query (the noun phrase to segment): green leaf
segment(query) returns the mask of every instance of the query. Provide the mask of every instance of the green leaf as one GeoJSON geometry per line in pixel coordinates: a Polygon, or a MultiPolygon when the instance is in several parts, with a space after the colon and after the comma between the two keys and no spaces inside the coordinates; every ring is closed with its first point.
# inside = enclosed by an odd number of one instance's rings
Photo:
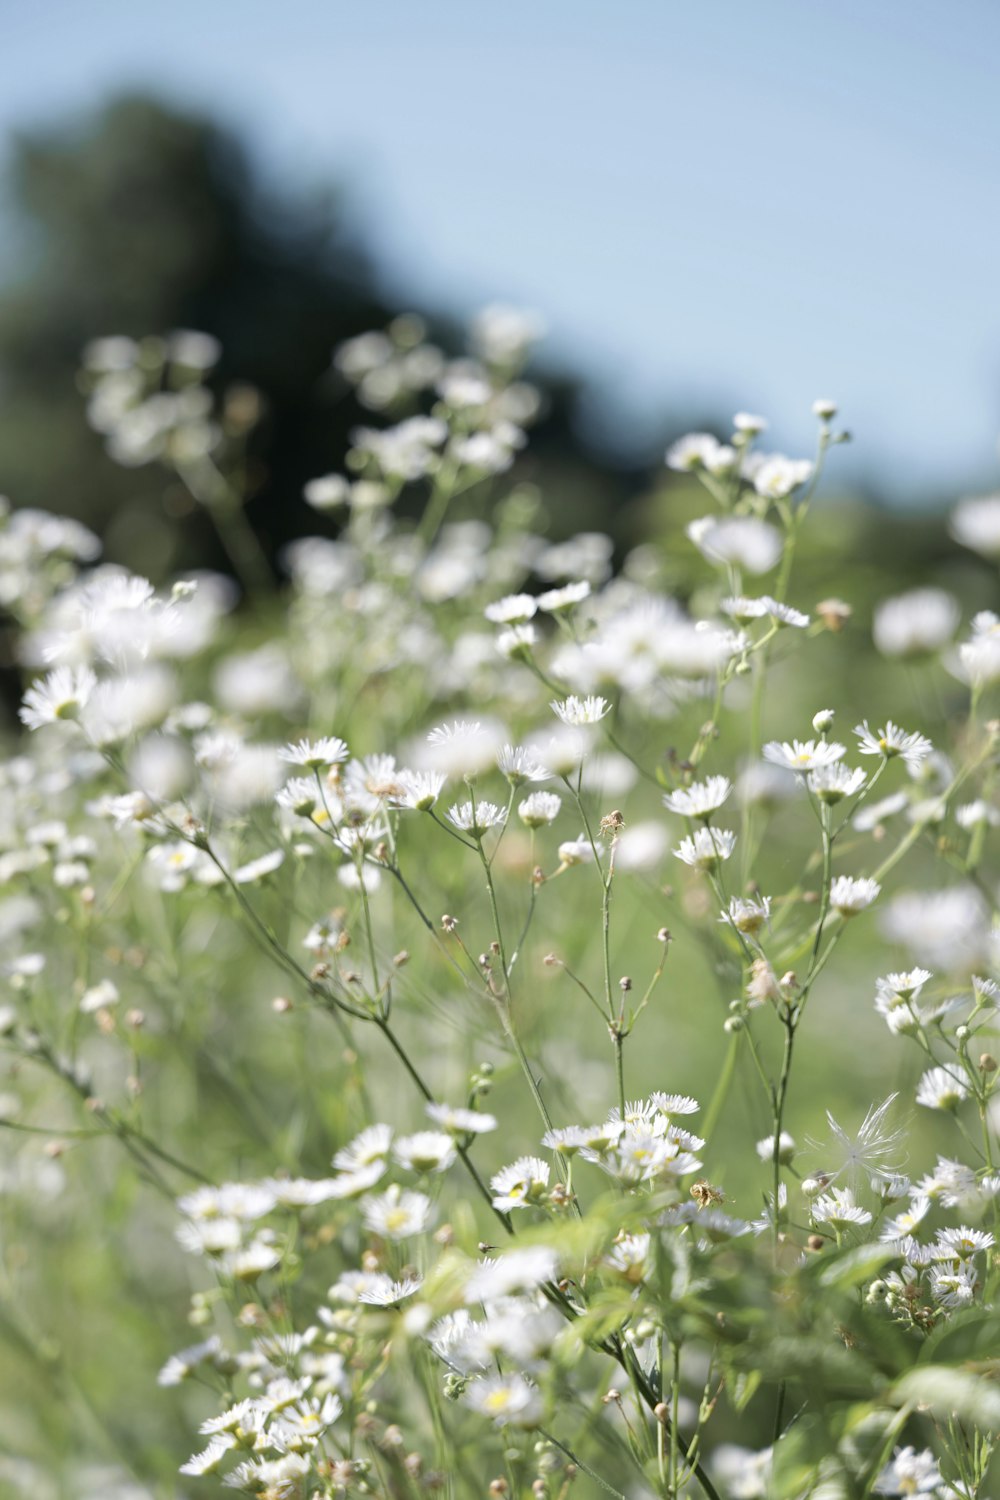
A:
{"type": "Polygon", "coordinates": [[[990,1433],[1000,1433],[1000,1384],[993,1380],[948,1366],[936,1364],[917,1367],[897,1381],[893,1389],[894,1398],[901,1404],[911,1402],[927,1408],[936,1417],[946,1420],[955,1415],[990,1433]]]}

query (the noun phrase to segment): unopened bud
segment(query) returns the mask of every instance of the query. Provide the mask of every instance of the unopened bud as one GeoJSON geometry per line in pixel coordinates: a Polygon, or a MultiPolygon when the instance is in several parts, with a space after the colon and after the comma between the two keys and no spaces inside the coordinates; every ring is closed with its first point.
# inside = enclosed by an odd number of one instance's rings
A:
{"type": "Polygon", "coordinates": [[[279,1014],[284,1014],[292,1010],[293,1006],[293,1002],[290,998],[283,996],[278,996],[273,999],[271,1003],[272,1009],[279,1014]]]}
{"type": "Polygon", "coordinates": [[[669,1408],[666,1403],[661,1401],[656,1404],[653,1410],[653,1414],[661,1425],[666,1426],[669,1420],[669,1408]]]}
{"type": "Polygon", "coordinates": [[[823,421],[830,421],[837,415],[838,405],[834,400],[827,398],[819,398],[812,403],[812,413],[823,421]]]}
{"type": "Polygon", "coordinates": [[[825,1242],[822,1236],[815,1234],[811,1234],[807,1240],[807,1246],[809,1250],[814,1252],[821,1251],[824,1247],[825,1242]]]}
{"type": "Polygon", "coordinates": [[[742,1017],[738,1015],[732,1015],[727,1018],[724,1023],[724,1031],[730,1035],[734,1035],[740,1032],[744,1029],[744,1021],[742,1017]]]}
{"type": "Polygon", "coordinates": [[[979,1066],[981,1071],[988,1074],[996,1072],[998,1065],[997,1060],[991,1053],[983,1053],[979,1059],[979,1066]]]}
{"type": "Polygon", "coordinates": [[[812,722],[812,726],[815,732],[821,734],[825,734],[832,728],[835,717],[835,711],[831,709],[822,709],[813,716],[812,722]]]}

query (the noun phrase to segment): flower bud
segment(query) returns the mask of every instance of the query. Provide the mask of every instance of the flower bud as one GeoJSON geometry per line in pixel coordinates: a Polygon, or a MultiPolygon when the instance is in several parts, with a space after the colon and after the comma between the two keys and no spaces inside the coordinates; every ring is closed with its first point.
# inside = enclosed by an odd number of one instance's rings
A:
{"type": "Polygon", "coordinates": [[[815,732],[819,734],[826,734],[832,728],[835,717],[835,711],[832,709],[822,709],[813,716],[812,722],[812,726],[815,732]]]}

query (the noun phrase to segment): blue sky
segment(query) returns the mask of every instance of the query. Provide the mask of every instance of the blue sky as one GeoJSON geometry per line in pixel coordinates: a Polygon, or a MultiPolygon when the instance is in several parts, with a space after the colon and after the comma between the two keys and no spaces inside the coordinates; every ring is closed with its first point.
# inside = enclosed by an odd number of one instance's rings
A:
{"type": "Polygon", "coordinates": [[[0,129],[6,131],[96,104],[113,89],[144,84],[183,102],[209,104],[242,129],[278,181],[348,180],[377,246],[384,275],[399,292],[465,310],[497,298],[530,304],[547,318],[551,353],[577,362],[601,384],[603,420],[612,427],[652,421],[666,402],[686,410],[760,410],[772,418],[772,438],[794,451],[810,444],[812,397],[835,395],[857,441],[841,468],[874,477],[900,500],[954,493],[1000,480],[1000,190],[999,6],[992,0],[841,0],[834,6],[798,0],[503,0],[285,0],[47,1],[7,7],[0,75],[0,129]]]}

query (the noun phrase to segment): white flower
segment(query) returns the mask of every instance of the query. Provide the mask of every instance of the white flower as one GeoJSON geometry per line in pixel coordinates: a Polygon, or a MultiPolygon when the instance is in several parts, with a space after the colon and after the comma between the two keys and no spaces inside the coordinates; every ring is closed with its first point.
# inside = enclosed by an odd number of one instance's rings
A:
{"type": "Polygon", "coordinates": [[[235,1446],[234,1440],[221,1437],[213,1437],[206,1448],[193,1456],[178,1469],[180,1474],[198,1477],[207,1475],[216,1471],[221,1461],[235,1446]]]}
{"type": "Polygon", "coordinates": [[[444,1130],[456,1135],[488,1133],[496,1129],[498,1122],[494,1116],[484,1112],[461,1107],[454,1107],[433,1102],[426,1105],[426,1114],[444,1130]]]}
{"type": "Polygon", "coordinates": [[[119,1000],[119,992],[114,983],[108,979],[104,979],[87,989],[81,997],[79,1004],[82,1013],[91,1014],[117,1004],[119,1000]]]}
{"type": "Polygon", "coordinates": [[[493,1207],[504,1212],[528,1207],[547,1198],[550,1173],[549,1164],[539,1158],[524,1156],[502,1169],[491,1178],[490,1185],[493,1191],[493,1207]]]}
{"type": "Polygon", "coordinates": [[[443,1132],[426,1130],[397,1139],[393,1146],[393,1155],[403,1166],[418,1173],[439,1172],[445,1171],[455,1160],[456,1152],[452,1136],[443,1132]]]}
{"type": "Polygon", "coordinates": [[[553,711],[562,722],[573,727],[589,726],[597,723],[605,717],[610,710],[611,704],[602,697],[592,695],[582,699],[573,694],[562,701],[553,700],[550,705],[553,711]]]}
{"type": "Polygon", "coordinates": [[[467,1305],[488,1303],[516,1292],[531,1290],[557,1278],[558,1258],[555,1251],[547,1246],[538,1245],[507,1250],[495,1258],[479,1261],[464,1284],[463,1299],[467,1305]]]}
{"type": "MultiPolygon", "coordinates": [[[[787,1164],[793,1159],[796,1148],[795,1140],[788,1132],[782,1131],[778,1138],[778,1160],[787,1164]]],[[[774,1161],[775,1139],[773,1134],[756,1141],[756,1153],[761,1160],[767,1162],[774,1161]]]]}
{"type": "Polygon", "coordinates": [[[487,606],[484,611],[485,618],[494,624],[514,624],[525,623],[535,615],[538,607],[536,599],[532,595],[522,594],[509,595],[487,606]]]}
{"type": "Polygon", "coordinates": [[[835,1189],[828,1194],[822,1194],[814,1199],[811,1206],[812,1219],[818,1223],[828,1223],[837,1228],[852,1226],[862,1226],[872,1222],[872,1214],[856,1204],[851,1188],[835,1189]]]}
{"type": "Polygon", "coordinates": [[[889,657],[909,657],[937,651],[951,640],[960,619],[960,608],[953,596],[938,588],[921,588],[884,600],[876,608],[873,621],[873,639],[878,650],[889,657]]]}
{"type": "Polygon", "coordinates": [[[962,1226],[957,1228],[944,1228],[938,1230],[934,1246],[936,1258],[943,1260],[954,1259],[963,1261],[993,1248],[995,1241],[994,1235],[987,1231],[962,1226]]]}
{"type": "Polygon", "coordinates": [[[859,791],[866,781],[866,774],[861,768],[851,769],[842,763],[836,763],[830,766],[820,767],[810,772],[806,779],[809,790],[821,801],[833,804],[859,791]]]}
{"type": "Polygon", "coordinates": [[[732,897],[727,910],[720,915],[719,921],[732,926],[743,935],[755,937],[769,921],[770,915],[771,897],[746,898],[732,897]]]}
{"type": "Polygon", "coordinates": [[[496,755],[505,738],[502,727],[492,720],[457,721],[434,728],[427,734],[426,764],[424,768],[441,772],[447,775],[470,776],[483,772],[494,764],[496,755]]]}
{"type": "Polygon", "coordinates": [[[762,416],[741,411],[736,413],[733,419],[733,427],[736,432],[754,436],[766,431],[769,425],[767,419],[762,416]]]}
{"type": "Polygon", "coordinates": [[[491,828],[503,824],[506,818],[506,809],[489,801],[475,802],[468,801],[455,805],[448,810],[447,817],[454,826],[461,831],[471,833],[475,838],[479,838],[491,828]]]}
{"type": "Polygon", "coordinates": [[[333,1159],[333,1166],[341,1171],[350,1172],[384,1162],[389,1153],[392,1139],[392,1129],[388,1124],[377,1123],[365,1128],[346,1146],[337,1151],[333,1159]]]}
{"type": "Polygon", "coordinates": [[[890,1496],[933,1495],[942,1481],[939,1467],[930,1450],[925,1450],[919,1453],[911,1446],[896,1450],[891,1461],[881,1472],[873,1487],[875,1493],[890,1496]]]}
{"type": "Polygon", "coordinates": [[[976,615],[972,622],[972,638],[959,646],[957,667],[952,666],[956,674],[975,688],[985,687],[1000,679],[1000,617],[989,611],[983,611],[976,615]]]}
{"type": "Polygon", "coordinates": [[[420,811],[428,811],[434,806],[447,778],[442,772],[426,771],[412,771],[404,769],[397,774],[397,794],[392,798],[394,806],[420,811]]]}
{"type": "Polygon", "coordinates": [[[794,740],[790,743],[773,741],[766,744],[762,752],[765,760],[780,767],[803,775],[819,768],[829,766],[840,760],[845,753],[845,747],[835,742],[794,740]]]}
{"type": "Polygon", "coordinates": [[[616,868],[621,872],[652,870],[661,863],[669,843],[669,833],[663,825],[650,819],[628,825],[616,839],[616,868]]]}
{"type": "Polygon", "coordinates": [[[916,732],[909,733],[889,720],[884,726],[873,733],[866,720],[855,727],[854,732],[859,741],[859,752],[864,755],[875,755],[889,758],[900,756],[908,766],[915,769],[934,751],[930,740],[916,732]]]}
{"type": "Polygon", "coordinates": [[[712,1453],[712,1470],[713,1476],[731,1500],[764,1500],[769,1492],[773,1461],[773,1448],[755,1452],[732,1443],[722,1443],[712,1453]]]}
{"type": "Polygon", "coordinates": [[[931,1291],[934,1299],[946,1308],[955,1309],[966,1307],[974,1300],[979,1284],[976,1270],[973,1265],[966,1263],[956,1266],[945,1266],[937,1267],[930,1273],[931,1291]]]}
{"type": "Polygon", "coordinates": [[[892,1243],[898,1240],[903,1240],[914,1234],[930,1209],[930,1200],[927,1195],[918,1193],[911,1202],[909,1207],[886,1221],[880,1237],[883,1242],[892,1243]]]}
{"type": "Polygon", "coordinates": [[[516,624],[501,631],[496,638],[496,647],[498,654],[508,660],[518,656],[524,656],[526,652],[537,643],[537,632],[532,624],[516,624]]]}
{"type": "Polygon", "coordinates": [[[550,770],[538,760],[533,751],[521,746],[504,745],[496,757],[498,768],[511,786],[520,786],[527,782],[536,782],[548,780],[551,776],[550,770]]]}
{"type": "Polygon", "coordinates": [[[590,582],[586,580],[569,583],[560,588],[547,591],[537,597],[537,605],[539,610],[552,614],[561,613],[590,596],[592,589],[590,582]]]}
{"type": "Polygon", "coordinates": [[[97,685],[97,678],[91,669],[85,666],[65,667],[57,668],[26,691],[20,713],[21,721],[30,729],[34,730],[51,723],[76,719],[89,701],[97,685]]]}
{"type": "Polygon", "coordinates": [[[690,433],[674,442],[666,452],[665,461],[668,467],[678,472],[692,472],[701,467],[709,467],[713,462],[720,445],[715,437],[707,433],[690,433]]]}
{"type": "Polygon", "coordinates": [[[664,795],[664,805],[672,812],[687,817],[707,817],[723,805],[732,791],[732,783],[724,776],[712,776],[702,783],[694,783],[689,786],[664,795]]]}
{"type": "Polygon", "coordinates": [[[537,1388],[518,1373],[507,1375],[495,1375],[473,1380],[464,1391],[463,1399],[470,1408],[493,1419],[498,1426],[535,1427],[541,1420],[543,1410],[541,1396],[537,1388]]]}
{"type": "Polygon", "coordinates": [[[926,1107],[940,1110],[953,1111],[969,1094],[967,1082],[957,1067],[938,1066],[927,1071],[921,1076],[916,1095],[916,1101],[926,1107]]]}
{"type": "Polygon", "coordinates": [[[283,864],[285,856],[284,851],[278,849],[267,853],[237,868],[233,874],[234,881],[239,885],[254,883],[261,880],[278,869],[283,864]]]}
{"type": "Polygon", "coordinates": [[[586,835],[582,832],[577,839],[565,841],[558,846],[558,856],[562,865],[568,866],[594,862],[594,849],[586,835]]]}
{"type": "Polygon", "coordinates": [[[315,741],[304,739],[294,744],[290,744],[277,751],[278,759],[307,770],[314,771],[326,769],[347,759],[350,752],[345,742],[338,737],[328,736],[315,741]]]}
{"type": "Polygon", "coordinates": [[[701,827],[691,836],[685,838],[674,852],[675,856],[693,868],[703,871],[708,871],[716,868],[718,864],[730,857],[736,842],[736,834],[730,831],[711,827],[701,827]]]}
{"type": "Polygon", "coordinates": [[[318,511],[329,511],[347,504],[350,498],[351,486],[345,477],[335,474],[330,474],[312,479],[305,484],[303,494],[307,504],[318,511]]]}
{"type": "Polygon", "coordinates": [[[839,876],[832,881],[830,893],[830,905],[844,917],[852,916],[866,909],[879,895],[881,887],[874,879],[839,876]]]}
{"type": "Polygon", "coordinates": [[[210,1362],[218,1368],[225,1363],[223,1344],[217,1334],[207,1340],[179,1351],[170,1357],[162,1367],[157,1377],[157,1384],[163,1387],[172,1387],[180,1384],[189,1377],[200,1364],[210,1362]]]}
{"type": "Polygon", "coordinates": [[[690,523],[686,529],[688,535],[708,562],[716,564],[737,564],[753,574],[762,574],[773,568],[782,552],[782,535],[776,528],[753,517],[704,517],[690,523]]]}
{"type": "Polygon", "coordinates": [[[955,819],[959,826],[967,830],[973,829],[981,824],[985,824],[992,827],[1000,826],[1000,810],[980,798],[971,803],[960,806],[955,810],[955,819]]]}
{"type": "Polygon", "coordinates": [[[964,499],[956,506],[951,519],[952,536],[962,544],[988,558],[1000,558],[1000,494],[964,499]]]}
{"type": "Polygon", "coordinates": [[[394,1280],[386,1273],[363,1273],[364,1283],[358,1287],[356,1297],[358,1302],[381,1307],[393,1306],[413,1295],[423,1284],[422,1278],[417,1275],[407,1276],[400,1280],[394,1280]]]}
{"type": "Polygon", "coordinates": [[[814,470],[814,464],[807,460],[792,460],[782,455],[773,455],[762,463],[755,473],[753,483],[758,494],[770,499],[783,499],[810,480],[814,470]]]}
{"type": "Polygon", "coordinates": [[[882,930],[889,941],[905,945],[917,961],[938,972],[967,967],[987,959],[989,950],[989,916],[984,899],[978,889],[969,882],[931,892],[902,892],[894,896],[881,917],[882,930]]]}
{"type": "Polygon", "coordinates": [[[422,1232],[429,1224],[431,1217],[431,1203],[429,1198],[420,1192],[402,1190],[397,1184],[392,1184],[381,1196],[365,1199],[362,1208],[363,1220],[367,1228],[382,1237],[395,1241],[401,1240],[422,1232]]]}
{"type": "Polygon", "coordinates": [[[561,809],[561,798],[554,793],[534,792],[518,805],[518,815],[528,828],[538,828],[552,823],[561,809]]]}

